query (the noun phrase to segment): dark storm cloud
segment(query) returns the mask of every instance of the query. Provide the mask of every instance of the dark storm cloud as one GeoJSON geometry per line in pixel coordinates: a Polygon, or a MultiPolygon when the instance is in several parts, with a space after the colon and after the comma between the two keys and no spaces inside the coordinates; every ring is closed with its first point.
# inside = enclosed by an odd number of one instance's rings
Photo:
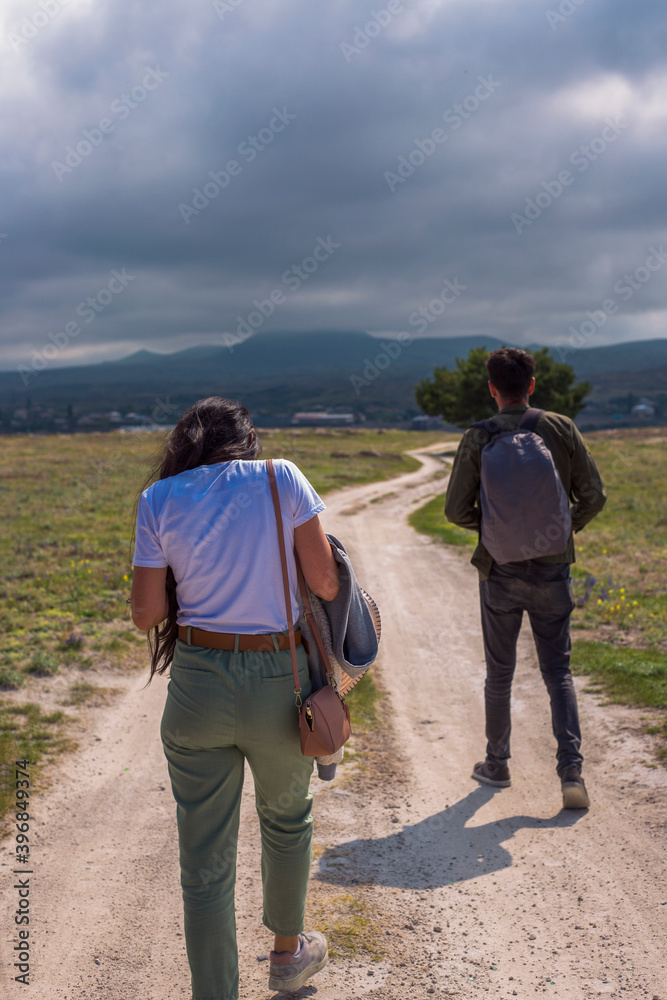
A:
{"type": "Polygon", "coordinates": [[[283,295],[262,329],[356,329],[398,334],[414,309],[437,295],[445,278],[467,286],[426,334],[489,334],[521,342],[560,342],[610,295],[620,307],[589,344],[664,335],[667,266],[658,268],[626,301],[613,286],[643,265],[651,246],[667,245],[664,170],[667,106],[664,15],[658,0],[635,3],[563,0],[549,4],[490,0],[315,4],[249,0],[198,4],[86,0],[31,0],[4,11],[0,114],[0,220],[1,366],[13,367],[71,322],[81,328],[54,360],[59,364],[124,354],[140,347],[174,349],[232,334],[273,291],[283,295]],[[319,240],[339,244],[295,288],[292,277],[313,254],[319,240]],[[121,288],[112,273],[132,275],[121,288]]]}

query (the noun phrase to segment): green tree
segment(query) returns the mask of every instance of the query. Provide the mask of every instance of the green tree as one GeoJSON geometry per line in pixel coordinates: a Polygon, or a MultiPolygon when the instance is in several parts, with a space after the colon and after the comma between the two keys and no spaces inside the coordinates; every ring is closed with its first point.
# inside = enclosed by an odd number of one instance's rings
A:
{"type": "MultiPolygon", "coordinates": [[[[489,353],[484,347],[472,348],[466,359],[456,358],[455,369],[435,368],[433,379],[424,379],[415,387],[416,402],[427,415],[442,416],[447,422],[460,427],[468,427],[471,423],[492,416],[498,410],[488,390],[488,374],[484,365],[489,353]]],[[[592,386],[587,382],[576,383],[576,374],[570,365],[557,362],[545,347],[532,352],[536,366],[536,387],[530,404],[574,418],[584,406],[583,400],[591,392],[592,386]]]]}

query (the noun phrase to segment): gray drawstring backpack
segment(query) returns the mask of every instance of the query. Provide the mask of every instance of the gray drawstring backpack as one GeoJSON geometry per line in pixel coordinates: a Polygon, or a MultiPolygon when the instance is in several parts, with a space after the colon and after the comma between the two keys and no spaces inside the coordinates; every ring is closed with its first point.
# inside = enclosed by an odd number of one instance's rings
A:
{"type": "Polygon", "coordinates": [[[543,440],[534,430],[543,409],[527,408],[516,429],[504,430],[494,417],[472,425],[485,431],[489,439],[481,451],[480,489],[481,528],[480,540],[495,561],[502,564],[562,553],[566,550],[572,527],[568,497],[550,452],[543,440]]]}

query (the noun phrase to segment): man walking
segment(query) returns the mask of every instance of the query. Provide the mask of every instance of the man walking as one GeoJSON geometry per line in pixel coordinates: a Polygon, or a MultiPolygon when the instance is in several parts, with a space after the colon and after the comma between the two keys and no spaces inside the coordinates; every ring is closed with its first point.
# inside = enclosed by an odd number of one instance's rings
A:
{"type": "Polygon", "coordinates": [[[516,663],[516,647],[524,610],[528,613],[543,678],[550,696],[553,732],[557,742],[557,773],[561,779],[564,808],[587,808],[590,803],[581,774],[583,762],[577,704],[570,668],[570,616],[574,607],[569,567],[575,560],[572,532],[581,530],[603,507],[607,497],[598,470],[577,428],[569,418],[552,412],[529,410],[529,398],[535,388],[535,363],[531,354],[513,347],[492,351],[486,361],[490,391],[500,411],[494,419],[465,431],[455,458],[446,496],[445,513],[448,520],[462,527],[480,531],[480,541],[471,559],[479,573],[482,629],[487,669],[485,688],[487,758],[474,766],[473,777],[487,784],[504,788],[511,784],[509,769],[511,717],[510,712],[511,687],[516,663]],[[515,533],[541,513],[536,508],[548,495],[561,498],[562,515],[552,514],[540,533],[527,529],[527,536],[502,548],[503,517],[512,522],[515,533]],[[500,465],[500,478],[491,474],[483,452],[496,436],[517,449],[518,461],[500,465]],[[520,493],[536,470],[540,482],[528,489],[535,502],[519,504],[520,493]],[[520,509],[509,515],[514,497],[520,509]],[[531,467],[531,444],[538,458],[531,467]],[[496,559],[482,542],[482,536],[495,552],[496,559]],[[510,561],[498,553],[509,552],[510,561]]]}

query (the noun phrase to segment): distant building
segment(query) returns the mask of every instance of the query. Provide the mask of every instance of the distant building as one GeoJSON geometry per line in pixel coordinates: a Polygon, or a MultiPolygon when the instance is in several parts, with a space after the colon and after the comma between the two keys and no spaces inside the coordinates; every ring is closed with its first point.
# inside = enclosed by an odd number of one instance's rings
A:
{"type": "Polygon", "coordinates": [[[293,415],[290,422],[294,426],[309,426],[313,427],[332,426],[349,426],[354,424],[355,420],[355,413],[343,412],[330,413],[317,410],[318,411],[308,411],[298,412],[293,415]]]}
{"type": "Polygon", "coordinates": [[[428,430],[439,429],[444,426],[444,422],[441,416],[418,415],[412,418],[411,425],[411,429],[416,430],[428,430]]]}
{"type": "Polygon", "coordinates": [[[641,398],[637,404],[632,408],[631,415],[637,419],[652,419],[655,415],[655,407],[652,401],[647,398],[641,398]]]}
{"type": "Polygon", "coordinates": [[[145,415],[133,412],[129,412],[125,415],[124,420],[131,423],[142,424],[147,424],[152,423],[151,418],[145,415]]]}

